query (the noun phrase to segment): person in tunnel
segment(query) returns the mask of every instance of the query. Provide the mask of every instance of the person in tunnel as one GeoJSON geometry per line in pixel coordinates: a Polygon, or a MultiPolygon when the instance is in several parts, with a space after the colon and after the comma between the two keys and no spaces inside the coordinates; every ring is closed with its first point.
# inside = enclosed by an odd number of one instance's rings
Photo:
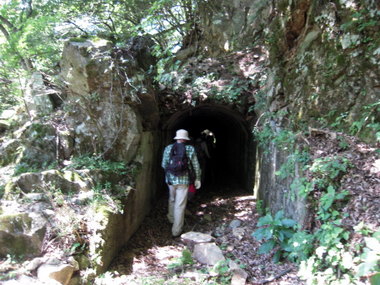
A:
{"type": "Polygon", "coordinates": [[[191,140],[190,139],[186,130],[181,129],[176,132],[174,139],[176,142],[165,147],[163,154],[163,157],[161,165],[165,171],[165,180],[168,185],[169,190],[168,213],[167,217],[172,224],[172,233],[173,237],[177,237],[182,233],[189,186],[192,181],[191,172],[191,167],[194,171],[195,177],[194,185],[197,190],[201,187],[201,170],[194,147],[185,143],[191,140]],[[180,172],[173,171],[171,168],[171,161],[173,161],[175,155],[180,157],[182,153],[186,159],[187,169],[180,172]]]}
{"type": "Polygon", "coordinates": [[[201,183],[203,184],[205,178],[206,172],[206,166],[208,162],[211,157],[208,148],[207,144],[206,137],[203,133],[201,133],[201,137],[197,138],[194,145],[202,173],[201,178],[201,183]]]}
{"type": "Polygon", "coordinates": [[[204,170],[205,174],[205,176],[207,172],[208,181],[207,185],[213,187],[216,183],[217,182],[215,170],[217,166],[215,161],[216,159],[216,139],[215,134],[211,131],[207,129],[206,129],[201,132],[201,137],[204,142],[205,142],[205,148],[207,148],[207,159],[202,170],[202,175],[204,170]]]}

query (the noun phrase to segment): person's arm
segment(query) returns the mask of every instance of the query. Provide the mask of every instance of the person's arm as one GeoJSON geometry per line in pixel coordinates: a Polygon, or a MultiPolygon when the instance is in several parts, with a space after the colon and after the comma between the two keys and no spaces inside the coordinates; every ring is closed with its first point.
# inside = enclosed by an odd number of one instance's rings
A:
{"type": "Polygon", "coordinates": [[[167,166],[169,161],[170,148],[171,147],[167,146],[164,151],[163,154],[162,162],[161,165],[163,169],[166,169],[167,166]]]}
{"type": "Polygon", "coordinates": [[[200,181],[201,179],[201,170],[199,162],[194,148],[193,146],[191,156],[191,162],[196,175],[196,180],[200,181]]]}
{"type": "Polygon", "coordinates": [[[206,142],[202,141],[201,145],[203,150],[206,154],[207,157],[210,158],[210,156],[206,142]]]}

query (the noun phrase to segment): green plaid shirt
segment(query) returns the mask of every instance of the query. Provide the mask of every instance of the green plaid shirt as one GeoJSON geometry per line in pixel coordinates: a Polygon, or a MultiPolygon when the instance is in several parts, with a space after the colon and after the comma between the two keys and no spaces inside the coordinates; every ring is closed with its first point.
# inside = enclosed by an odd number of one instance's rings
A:
{"type": "MultiPolygon", "coordinates": [[[[189,159],[191,162],[196,175],[196,180],[200,180],[201,176],[201,171],[200,167],[194,147],[190,145],[186,145],[186,154],[189,159]]],[[[189,183],[189,179],[188,175],[179,176],[175,176],[169,173],[166,173],[166,180],[165,178],[166,183],[173,185],[184,184],[188,185],[189,183]]],[[[170,153],[173,146],[173,144],[171,144],[166,147],[163,154],[162,164],[161,165],[164,169],[165,170],[169,162],[170,157],[170,153]]]]}

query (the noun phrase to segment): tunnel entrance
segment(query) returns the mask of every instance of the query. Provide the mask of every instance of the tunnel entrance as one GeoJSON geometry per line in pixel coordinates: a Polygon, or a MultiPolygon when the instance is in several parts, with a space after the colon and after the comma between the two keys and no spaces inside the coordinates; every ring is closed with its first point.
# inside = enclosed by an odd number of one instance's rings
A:
{"type": "Polygon", "coordinates": [[[238,189],[251,194],[253,187],[252,183],[254,170],[253,172],[254,161],[253,142],[249,128],[248,122],[238,112],[231,110],[223,105],[203,105],[190,109],[179,111],[171,116],[167,122],[163,125],[163,147],[173,142],[176,130],[185,128],[188,132],[193,144],[202,137],[202,133],[204,134],[208,132],[209,138],[208,148],[210,156],[206,163],[205,175],[202,188],[213,188],[214,192],[223,191],[235,191],[238,189]]]}

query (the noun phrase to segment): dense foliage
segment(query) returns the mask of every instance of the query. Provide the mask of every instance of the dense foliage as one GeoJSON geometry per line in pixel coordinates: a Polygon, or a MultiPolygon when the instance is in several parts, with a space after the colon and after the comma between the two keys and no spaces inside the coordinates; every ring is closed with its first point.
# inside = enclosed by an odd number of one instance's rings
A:
{"type": "Polygon", "coordinates": [[[25,82],[23,81],[25,76],[37,70],[54,76],[58,72],[63,43],[72,38],[80,39],[101,38],[109,40],[117,46],[123,46],[129,37],[135,35],[150,34],[157,43],[157,54],[169,54],[173,48],[182,46],[182,40],[195,26],[196,17],[195,15],[196,1],[187,0],[171,1],[161,0],[157,1],[153,0],[85,1],[56,0],[7,0],[0,4],[0,103],[2,109],[15,103],[17,98],[21,98],[25,82]]]}

